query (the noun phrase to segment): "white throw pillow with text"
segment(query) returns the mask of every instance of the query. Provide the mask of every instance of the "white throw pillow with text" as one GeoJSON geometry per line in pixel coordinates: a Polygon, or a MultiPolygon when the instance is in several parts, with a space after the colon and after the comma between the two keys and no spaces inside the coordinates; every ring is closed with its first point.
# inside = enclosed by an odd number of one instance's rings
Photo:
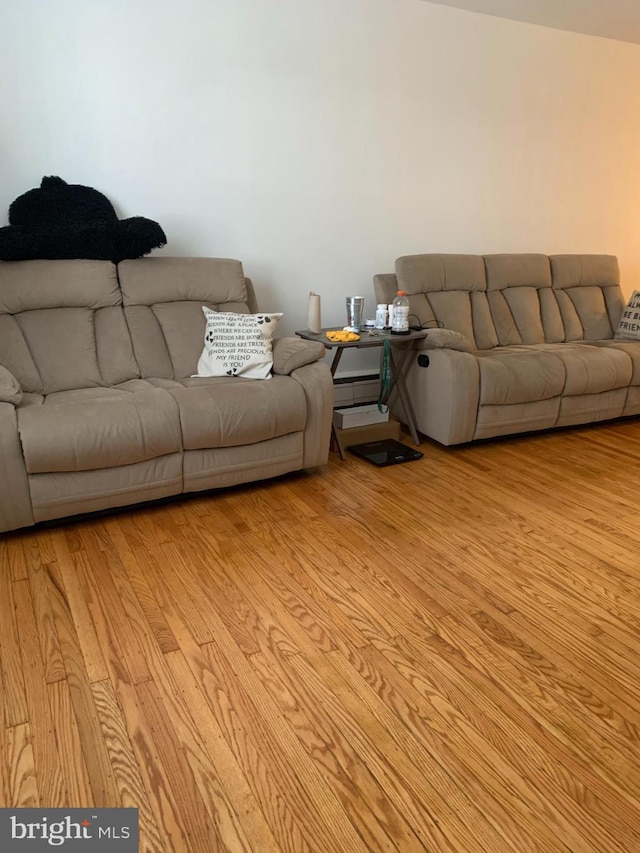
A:
{"type": "Polygon", "coordinates": [[[203,351],[198,363],[196,376],[209,377],[235,376],[254,379],[270,379],[273,362],[272,351],[272,337],[282,313],[269,313],[247,314],[227,312],[218,312],[203,306],[206,322],[203,351]]]}

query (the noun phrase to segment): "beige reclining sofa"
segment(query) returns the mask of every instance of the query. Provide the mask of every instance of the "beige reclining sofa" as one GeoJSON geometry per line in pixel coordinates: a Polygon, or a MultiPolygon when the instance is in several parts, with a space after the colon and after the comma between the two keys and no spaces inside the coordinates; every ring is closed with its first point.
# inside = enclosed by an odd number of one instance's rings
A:
{"type": "Polygon", "coordinates": [[[202,307],[238,312],[258,312],[254,291],[238,260],[157,257],[123,262],[117,266],[103,261],[29,261],[0,264],[0,369],[0,468],[0,532],[66,516],[262,479],[323,464],[327,461],[332,411],[332,381],[322,345],[293,338],[274,339],[272,378],[259,381],[234,377],[192,378],[202,351],[205,323],[202,307]]]}
{"type": "Polygon", "coordinates": [[[419,431],[447,446],[496,436],[592,422],[640,413],[640,342],[613,339],[625,304],[620,288],[617,258],[605,255],[570,255],[512,254],[486,255],[424,254],[397,258],[394,273],[375,276],[374,285],[378,302],[390,302],[398,288],[407,291],[413,322],[441,328],[427,333],[422,353],[414,358],[407,374],[407,384],[419,431]]]}

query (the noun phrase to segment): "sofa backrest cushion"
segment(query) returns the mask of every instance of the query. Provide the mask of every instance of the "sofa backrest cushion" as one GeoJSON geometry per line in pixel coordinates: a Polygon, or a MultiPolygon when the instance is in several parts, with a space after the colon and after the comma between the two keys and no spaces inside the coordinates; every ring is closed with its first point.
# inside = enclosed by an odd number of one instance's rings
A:
{"type": "Polygon", "coordinates": [[[438,325],[453,329],[473,341],[477,349],[489,349],[495,346],[524,345],[582,340],[591,341],[612,338],[624,308],[617,259],[610,255],[554,255],[514,253],[510,254],[475,255],[431,254],[404,256],[397,259],[395,276],[375,276],[376,295],[390,298],[395,286],[406,291],[410,302],[410,310],[423,324],[438,325]]]}
{"type": "Polygon", "coordinates": [[[549,258],[542,254],[497,254],[484,256],[487,279],[488,299],[500,346],[560,342],[564,340],[564,330],[560,313],[552,286],[549,258]]]}
{"type": "Polygon", "coordinates": [[[0,363],[13,373],[25,392],[46,394],[80,388],[97,387],[137,378],[139,374],[135,363],[122,308],[115,266],[111,262],[84,260],[35,260],[0,263],[0,363]]]}
{"type": "Polygon", "coordinates": [[[478,349],[490,349],[498,344],[496,332],[490,313],[486,294],[487,286],[483,257],[478,255],[440,254],[424,254],[399,257],[395,265],[398,288],[406,291],[410,304],[410,314],[415,314],[422,324],[435,324],[458,332],[471,340],[478,349]]]}
{"type": "Polygon", "coordinates": [[[624,304],[619,282],[619,269],[616,256],[607,255],[575,255],[553,255],[549,257],[553,284],[565,331],[565,341],[610,339],[618,325],[624,304]]]}
{"type": "Polygon", "coordinates": [[[207,258],[176,258],[163,256],[122,261],[118,267],[125,314],[133,343],[135,356],[143,378],[183,379],[196,373],[197,364],[203,348],[205,321],[202,307],[239,313],[250,313],[251,296],[247,287],[241,262],[236,260],[207,258]]]}

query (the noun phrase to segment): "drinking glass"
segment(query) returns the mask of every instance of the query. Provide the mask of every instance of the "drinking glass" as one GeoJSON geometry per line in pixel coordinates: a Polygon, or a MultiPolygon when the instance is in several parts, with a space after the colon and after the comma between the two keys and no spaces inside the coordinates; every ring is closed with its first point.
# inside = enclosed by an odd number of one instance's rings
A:
{"type": "Polygon", "coordinates": [[[360,331],[362,323],[364,300],[364,296],[346,296],[347,321],[347,325],[356,331],[360,331]]]}

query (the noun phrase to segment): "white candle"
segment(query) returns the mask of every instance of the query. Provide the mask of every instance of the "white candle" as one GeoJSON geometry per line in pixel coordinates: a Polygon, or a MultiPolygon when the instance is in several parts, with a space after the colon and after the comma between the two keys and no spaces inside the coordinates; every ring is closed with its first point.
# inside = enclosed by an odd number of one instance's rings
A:
{"type": "Polygon", "coordinates": [[[308,330],[315,334],[319,334],[321,331],[321,314],[320,295],[310,291],[308,305],[308,330]]]}

